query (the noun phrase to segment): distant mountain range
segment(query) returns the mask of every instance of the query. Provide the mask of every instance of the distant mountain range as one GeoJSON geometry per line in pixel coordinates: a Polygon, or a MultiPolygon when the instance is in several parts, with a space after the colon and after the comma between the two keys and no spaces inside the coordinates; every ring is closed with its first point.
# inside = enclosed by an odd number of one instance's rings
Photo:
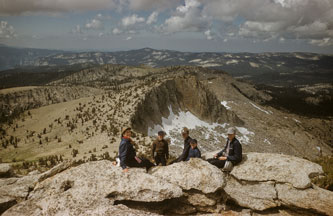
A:
{"type": "Polygon", "coordinates": [[[26,48],[16,48],[5,46],[0,46],[0,70],[5,70],[30,66],[38,67],[43,66],[49,67],[70,66],[81,64],[88,65],[118,64],[125,65],[146,65],[152,67],[161,67],[175,65],[189,65],[213,68],[223,70],[235,77],[250,80],[256,83],[262,83],[276,85],[294,85],[296,80],[298,84],[310,84],[333,81],[333,55],[329,55],[310,53],[222,53],[204,52],[198,53],[173,51],[169,50],[157,50],[149,48],[145,48],[137,50],[110,52],[70,52],[55,50],[34,49],[26,48]]]}

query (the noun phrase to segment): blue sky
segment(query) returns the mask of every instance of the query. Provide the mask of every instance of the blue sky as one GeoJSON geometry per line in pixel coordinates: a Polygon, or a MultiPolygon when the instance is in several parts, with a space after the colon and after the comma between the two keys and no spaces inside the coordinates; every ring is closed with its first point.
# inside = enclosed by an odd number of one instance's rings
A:
{"type": "Polygon", "coordinates": [[[243,52],[291,52],[300,51],[304,52],[333,53],[333,0],[173,0],[41,0],[0,0],[0,43],[12,46],[39,48],[73,50],[100,50],[109,51],[137,49],[147,47],[158,49],[169,49],[183,51],[243,52]]]}

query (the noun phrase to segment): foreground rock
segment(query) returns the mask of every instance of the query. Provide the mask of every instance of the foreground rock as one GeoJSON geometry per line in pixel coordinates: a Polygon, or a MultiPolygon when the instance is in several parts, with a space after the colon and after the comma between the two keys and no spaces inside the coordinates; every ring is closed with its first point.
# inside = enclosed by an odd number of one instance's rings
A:
{"type": "Polygon", "coordinates": [[[151,175],[146,174],[143,169],[132,169],[127,173],[122,172],[122,169],[113,165],[110,161],[105,160],[103,161],[90,162],[76,167],[71,168],[60,173],[37,184],[33,191],[29,195],[28,200],[13,208],[3,215],[11,215],[11,211],[19,215],[25,215],[26,211],[36,208],[39,211],[31,211],[31,215],[52,215],[56,214],[65,215],[69,214],[76,215],[86,214],[86,212],[96,211],[94,209],[101,209],[101,212],[106,212],[110,210],[107,206],[113,205],[115,200],[130,200],[144,202],[156,202],[179,197],[183,194],[180,187],[162,180],[151,175]]]}
{"type": "Polygon", "coordinates": [[[0,163],[0,178],[2,178],[11,177],[12,175],[12,166],[9,164],[4,163],[0,163]]]}
{"type": "MultiPolygon", "coordinates": [[[[0,214],[15,204],[24,200],[28,197],[29,193],[34,189],[37,183],[58,173],[70,167],[72,163],[70,161],[66,161],[57,165],[49,170],[41,174],[37,171],[34,171],[23,177],[18,177],[4,178],[0,179],[0,214]]],[[[8,165],[10,171],[11,173],[11,166],[8,165]]]]}
{"type": "Polygon", "coordinates": [[[307,160],[296,157],[281,154],[259,153],[250,153],[245,155],[241,165],[235,166],[231,173],[235,177],[240,180],[251,181],[273,181],[281,183],[288,183],[292,184],[296,188],[303,189],[307,188],[311,186],[311,180],[309,177],[317,176],[323,173],[322,167],[319,165],[311,162],[307,160]]]}
{"type": "Polygon", "coordinates": [[[258,182],[253,184],[244,182],[240,182],[231,176],[228,179],[226,187],[224,188],[225,192],[241,206],[261,211],[266,209],[275,207],[280,205],[276,202],[277,198],[277,194],[274,186],[274,182],[271,181],[267,182],[258,182]]]}
{"type": "Polygon", "coordinates": [[[283,205],[296,207],[304,209],[312,210],[324,214],[329,215],[333,215],[333,192],[319,188],[320,187],[313,186],[313,188],[309,188],[305,190],[298,190],[290,185],[284,184],[277,184],[276,187],[280,199],[283,205]]]}
{"type": "Polygon", "coordinates": [[[158,167],[153,169],[150,173],[154,176],[164,179],[167,181],[178,185],[185,190],[195,189],[203,192],[204,193],[211,193],[216,191],[224,186],[225,182],[224,178],[224,174],[216,167],[211,165],[207,162],[201,159],[194,158],[187,162],[183,162],[177,163],[164,167],[158,167]]]}
{"type": "Polygon", "coordinates": [[[231,199],[235,201],[238,205],[260,211],[275,207],[282,206],[304,209],[328,215],[332,215],[333,203],[333,192],[312,186],[310,178],[323,174],[322,166],[303,159],[291,156],[278,154],[260,153],[249,153],[244,155],[243,162],[234,168],[227,179],[227,184],[224,189],[231,199]]]}
{"type": "Polygon", "coordinates": [[[0,179],[0,206],[4,210],[9,209],[2,215],[125,215],[166,214],[178,215],[183,214],[209,213],[237,215],[250,215],[254,209],[257,215],[262,211],[263,215],[270,211],[285,215],[292,215],[296,209],[306,213],[302,215],[320,214],[333,215],[333,192],[319,188],[311,184],[311,177],[320,174],[322,171],[320,166],[311,162],[290,156],[275,154],[247,153],[244,157],[244,161],[236,167],[230,174],[224,173],[219,169],[200,159],[193,159],[164,167],[154,167],[146,174],[145,169],[131,168],[128,173],[124,173],[120,167],[113,166],[111,162],[106,160],[85,163],[76,167],[67,168],[66,164],[59,165],[51,170],[41,174],[29,175],[22,178],[10,178],[0,179]],[[225,210],[229,208],[226,204],[228,199],[245,209],[239,214],[225,210]],[[301,184],[295,181],[298,177],[302,178],[301,184]],[[280,165],[286,167],[276,172],[280,165]],[[289,164],[290,168],[284,163],[286,160],[289,164]]]}
{"type": "Polygon", "coordinates": [[[4,212],[7,209],[18,202],[20,202],[26,199],[29,194],[29,192],[33,190],[35,186],[38,181],[38,176],[34,175],[30,175],[20,178],[10,178],[0,179],[0,213],[4,212]]]}

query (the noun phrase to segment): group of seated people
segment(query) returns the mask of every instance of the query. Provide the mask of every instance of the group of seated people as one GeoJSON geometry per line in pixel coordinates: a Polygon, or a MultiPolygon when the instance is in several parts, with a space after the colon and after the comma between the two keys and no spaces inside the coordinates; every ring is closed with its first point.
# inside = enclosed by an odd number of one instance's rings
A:
{"type": "MultiPolygon", "coordinates": [[[[164,131],[159,131],[156,139],[152,144],[152,157],[155,163],[153,163],[149,160],[145,158],[137,156],[134,147],[134,143],[131,138],[132,132],[130,127],[127,127],[122,130],[120,146],[119,147],[119,159],[120,165],[125,173],[129,171],[129,167],[145,167],[147,171],[152,167],[159,165],[166,166],[169,158],[169,147],[168,142],[164,139],[166,134],[164,131]]],[[[207,159],[208,162],[214,165],[219,168],[222,168],[229,172],[233,165],[240,163],[242,159],[242,147],[240,143],[236,137],[235,138],[236,131],[234,127],[230,127],[227,131],[228,136],[226,145],[221,151],[216,154],[211,158],[207,159]]],[[[171,164],[183,161],[187,161],[191,158],[201,158],[201,153],[198,147],[198,140],[190,138],[188,128],[184,127],[181,131],[182,136],[184,140],[184,146],[182,154],[177,158],[169,162],[168,164],[171,164]]]]}

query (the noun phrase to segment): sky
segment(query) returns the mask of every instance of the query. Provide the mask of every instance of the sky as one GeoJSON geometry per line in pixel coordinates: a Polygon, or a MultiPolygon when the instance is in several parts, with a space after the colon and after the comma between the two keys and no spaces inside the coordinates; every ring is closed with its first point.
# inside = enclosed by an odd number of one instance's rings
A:
{"type": "Polygon", "coordinates": [[[164,49],[197,52],[312,52],[333,54],[333,0],[0,0],[0,43],[9,46],[83,51],[88,50],[115,51],[137,49],[148,47],[156,49],[164,49]]]}

